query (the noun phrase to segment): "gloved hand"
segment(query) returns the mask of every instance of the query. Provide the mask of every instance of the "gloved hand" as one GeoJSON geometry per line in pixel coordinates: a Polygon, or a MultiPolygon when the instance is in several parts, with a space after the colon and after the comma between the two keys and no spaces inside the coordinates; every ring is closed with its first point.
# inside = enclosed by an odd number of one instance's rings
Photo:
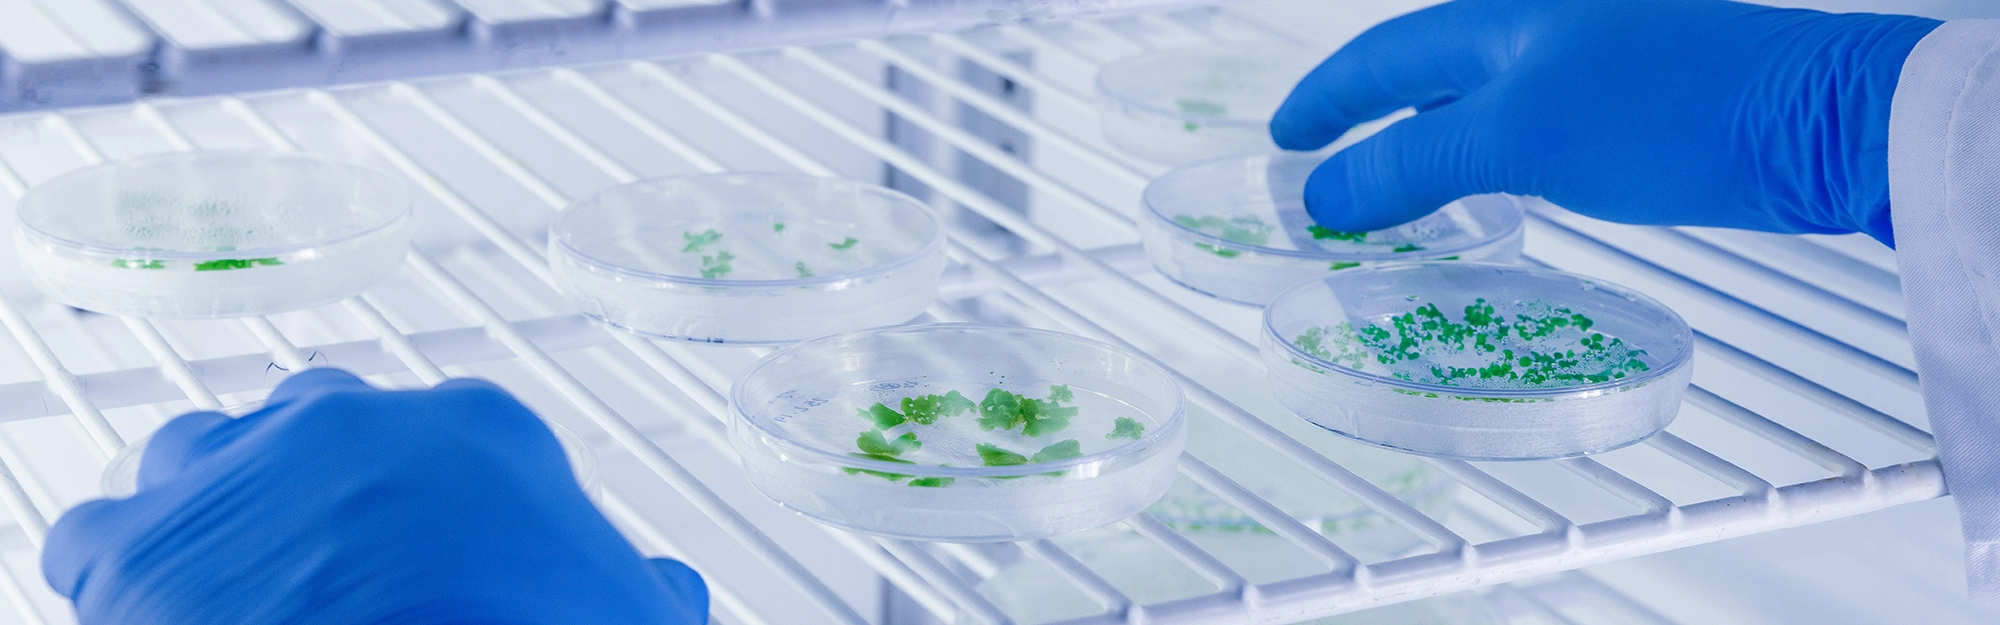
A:
{"type": "Polygon", "coordinates": [[[536,416],[495,385],[476,380],[453,380],[428,391],[383,392],[344,372],[312,369],[279,384],[262,410],[236,420],[208,411],[185,415],[165,425],[152,439],[141,462],[138,493],[129,499],[90,501],[66,513],[50,531],[43,558],[43,574],[56,591],[74,600],[82,624],[142,625],[329,623],[681,624],[706,622],[707,590],[696,573],[676,561],[644,559],[595,509],[574,481],[558,442],[536,416]]]}
{"type": "Polygon", "coordinates": [[[1308,179],[1307,210],[1320,223],[1336,230],[1367,231],[1414,220],[1462,196],[1494,192],[1539,196],[1585,215],[1626,223],[1720,226],[1788,233],[1864,232],[1891,244],[1886,157],[1890,103],[1905,57],[1939,22],[1915,17],[1826,13],[1706,0],[1457,0],[1397,18],[1365,32],[1306,76],[1276,114],[1270,127],[1278,145],[1295,151],[1321,148],[1352,126],[1413,105],[1423,112],[1332,156],[1308,179]]]}

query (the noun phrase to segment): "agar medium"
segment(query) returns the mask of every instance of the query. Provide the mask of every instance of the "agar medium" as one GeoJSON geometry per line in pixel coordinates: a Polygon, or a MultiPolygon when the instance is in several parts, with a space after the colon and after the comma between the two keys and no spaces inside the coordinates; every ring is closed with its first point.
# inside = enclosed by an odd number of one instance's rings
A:
{"type": "Polygon", "coordinates": [[[1103,526],[1147,509],[1171,486],[1185,440],[1182,391],[1171,375],[1150,359],[1114,346],[1066,334],[1009,326],[974,324],[935,324],[874,329],[812,340],[775,352],[752,367],[732,386],[730,438],[754,487],[780,504],[827,524],[875,535],[935,541],[982,542],[1030,540],[1103,526]]]}
{"type": "Polygon", "coordinates": [[[405,259],[412,231],[409,189],[400,179],[386,173],[298,154],[214,151],[165,154],[102,164],[58,176],[33,188],[17,206],[19,255],[34,286],[62,304],[101,313],[153,317],[223,317],[268,314],[311,307],[353,296],[397,271],[405,259]]]}
{"type": "Polygon", "coordinates": [[[851,330],[902,323],[919,315],[935,298],[945,263],[943,226],[926,205],[891,189],[842,180],[787,174],[705,174],[644,181],[611,188],[577,202],[559,215],[550,235],[550,263],[562,293],[584,313],[614,327],[649,336],[699,342],[753,344],[787,343],[851,330]]]}
{"type": "Polygon", "coordinates": [[[1469,196],[1421,218],[1392,228],[1369,232],[1334,231],[1316,224],[1306,211],[1303,196],[1306,179],[1324,156],[1306,153],[1277,153],[1219,158],[1177,168],[1152,181],[1144,192],[1140,231],[1148,258],[1164,276],[1195,291],[1232,302],[1262,306],[1294,285],[1349,269],[1389,262],[1432,260],[1514,262],[1522,251],[1523,211],[1518,198],[1502,195],[1469,196]]]}
{"type": "Polygon", "coordinates": [[[1322,427],[1366,443],[1431,456],[1468,460],[1518,460],[1572,457],[1611,450],[1642,440],[1661,430],[1674,418],[1692,373],[1692,333],[1673,310],[1636,292],[1588,277],[1536,268],[1475,263],[1409,263],[1353,269],[1300,285],[1280,296],[1266,309],[1261,349],[1277,399],[1295,414],[1322,427]]]}

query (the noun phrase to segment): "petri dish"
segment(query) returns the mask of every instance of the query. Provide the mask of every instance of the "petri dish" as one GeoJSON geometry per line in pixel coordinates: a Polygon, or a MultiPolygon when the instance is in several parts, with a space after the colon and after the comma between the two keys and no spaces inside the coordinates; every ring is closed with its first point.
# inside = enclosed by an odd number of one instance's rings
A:
{"type": "MultiPolygon", "coordinates": [[[[150,437],[129,444],[111,458],[100,476],[99,484],[104,497],[117,499],[128,498],[137,493],[138,472],[150,437]]],[[[571,465],[573,474],[580,486],[594,502],[600,494],[595,454],[583,440],[571,431],[556,423],[544,420],[544,424],[553,432],[571,465]]],[[[234,417],[242,417],[262,407],[262,401],[230,407],[220,411],[234,417]]]]}
{"type": "Polygon", "coordinates": [[[843,180],[784,174],[712,174],[656,179],[611,188],[573,204],[558,217],[550,237],[550,261],[562,291],[582,312],[607,324],[647,336],[700,342],[758,344],[786,343],[859,329],[906,322],[922,313],[934,299],[945,264],[943,227],[928,206],[891,189],[843,180]]]}
{"type": "Polygon", "coordinates": [[[62,304],[108,314],[188,318],[260,315],[312,307],[352,296],[400,270],[411,236],[411,202],[406,184],[387,173],[297,154],[216,151],[165,154],[103,164],[58,176],[33,188],[17,205],[19,255],[34,286],[62,304]]]}
{"type": "Polygon", "coordinates": [[[1279,402],[1307,421],[1362,442],[1424,455],[1465,460],[1521,460],[1572,457],[1612,450],[1645,439],[1668,425],[1678,412],[1680,398],[1692,375],[1692,338],[1688,325],[1671,309],[1636,292],[1592,278],[1545,269],[1491,264],[1446,262],[1386,265],[1353,269],[1300,285],[1277,298],[1266,310],[1261,352],[1279,402]]]}
{"type": "Polygon", "coordinates": [[[777,503],[827,524],[873,535],[934,541],[983,542],[1030,540],[1103,526],[1146,509],[1170,487],[1185,440],[1182,390],[1168,373],[1149,358],[1106,344],[1061,333],[1008,326],[973,324],[933,324],[867,330],[808,341],[771,354],[751,368],[732,386],[730,438],[753,485],[777,503]]]}
{"type": "Polygon", "coordinates": [[[1226,301],[1263,306],[1292,286],[1343,270],[1389,262],[1429,260],[1479,261],[1509,263],[1517,261],[1523,246],[1523,211],[1519,198],[1503,195],[1478,195],[1455,201],[1422,218],[1393,228],[1370,232],[1340,232],[1318,226],[1306,212],[1302,196],[1306,180],[1325,155],[1306,153],[1278,153],[1227,157],[1184,166],[1156,178],[1143,192],[1142,241],[1149,259],[1164,276],[1188,288],[1226,301]]]}
{"type": "Polygon", "coordinates": [[[1268,152],[1279,149],[1270,136],[1269,121],[1300,79],[1310,72],[1325,55],[1304,48],[1204,45],[1163,49],[1117,60],[1102,67],[1096,78],[1096,101],[1104,136],[1112,146],[1135,157],[1162,164],[1177,165],[1228,155],[1268,152]]]}

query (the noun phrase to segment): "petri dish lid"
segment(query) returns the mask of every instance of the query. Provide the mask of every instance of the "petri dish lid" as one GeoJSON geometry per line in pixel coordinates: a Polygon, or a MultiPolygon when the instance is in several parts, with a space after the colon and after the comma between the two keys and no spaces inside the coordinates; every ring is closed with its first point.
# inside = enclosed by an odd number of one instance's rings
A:
{"type": "Polygon", "coordinates": [[[779,173],[705,174],[654,179],[611,188],[574,203],[559,215],[551,233],[553,243],[585,263],[605,271],[651,281],[698,285],[770,287],[824,285],[882,274],[933,254],[944,246],[944,227],[927,205],[892,189],[845,180],[779,173]]]}
{"type": "MultiPolygon", "coordinates": [[[[1299,285],[1280,296],[1264,311],[1264,331],[1271,343],[1282,347],[1293,359],[1332,372],[1389,388],[1446,395],[1520,399],[1585,395],[1639,386],[1678,370],[1693,358],[1692,332],[1684,320],[1668,306],[1627,288],[1585,276],[1541,268],[1473,262],[1414,262],[1358,267],[1299,285]],[[1322,349],[1308,349],[1295,338],[1315,329],[1391,325],[1427,305],[1453,323],[1472,323],[1459,313],[1483,301],[1502,323],[1516,326],[1563,317],[1566,323],[1548,335],[1552,342],[1531,344],[1528,349],[1580,349],[1573,344],[1592,333],[1601,335],[1600,345],[1614,338],[1629,348],[1619,354],[1644,363],[1644,370],[1618,369],[1622,376],[1598,382],[1570,384],[1517,383],[1502,379],[1462,384],[1440,383],[1432,366],[1478,367],[1491,364],[1492,355],[1460,350],[1434,357],[1429,354],[1409,365],[1381,362],[1382,350],[1365,341],[1332,344],[1341,338],[1326,335],[1322,349]],[[1578,332],[1567,331],[1576,315],[1590,323],[1578,332]]],[[[1613,370],[1596,366],[1613,361],[1584,359],[1559,371],[1598,374],[1613,370]]],[[[1457,340],[1463,344],[1477,343],[1477,337],[1467,334],[1457,340]]]]}
{"type": "Polygon", "coordinates": [[[1321,52],[1299,47],[1196,45],[1158,50],[1120,59],[1101,67],[1095,83],[1099,93],[1127,108],[1214,126],[1252,126],[1263,129],[1297,83],[1326,56],[1321,52]]]}
{"type": "Polygon", "coordinates": [[[1516,198],[1499,194],[1474,196],[1453,202],[1422,218],[1388,229],[1362,233],[1338,232],[1318,226],[1306,211],[1303,196],[1307,178],[1327,156],[1319,153],[1286,152],[1273,154],[1227,157],[1191,164],[1170,171],[1149,184],[1142,195],[1147,216],[1192,239],[1273,256],[1356,263],[1441,257],[1480,248],[1516,235],[1523,229],[1523,212],[1516,198]]]}
{"type": "Polygon", "coordinates": [[[412,214],[409,189],[399,178],[384,172],[300,154],[246,151],[196,151],[148,156],[111,162],[70,172],[37,185],[22,199],[15,213],[25,233],[46,243],[94,253],[133,257],[197,260],[285,255],[334,244],[398,226],[412,214]]]}

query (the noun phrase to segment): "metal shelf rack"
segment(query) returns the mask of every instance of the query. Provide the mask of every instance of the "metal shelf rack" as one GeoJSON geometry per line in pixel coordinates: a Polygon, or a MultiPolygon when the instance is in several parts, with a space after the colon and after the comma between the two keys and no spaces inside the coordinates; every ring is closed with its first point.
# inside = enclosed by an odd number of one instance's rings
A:
{"type": "Polygon", "coordinates": [[[1426,462],[1449,505],[1416,506],[1348,468],[1373,451],[1300,423],[1269,399],[1253,345],[1256,312],[1191,295],[1157,277],[1134,252],[1137,190],[1159,170],[1109,151],[1095,135],[1087,81],[1095,64],[1152,46],[1273,37],[1286,10],[1310,20],[1311,8],[1297,3],[1276,9],[1202,9],[597,66],[182,100],[0,117],[0,196],[8,206],[33,183],[89,163],[159,151],[222,148],[312,151],[405,174],[420,192],[418,248],[397,280],[337,305],[262,318],[186,321],[108,318],[47,303],[13,272],[0,273],[0,460],[0,497],[20,531],[0,562],[0,586],[23,623],[68,622],[67,607],[41,587],[33,557],[50,520],[96,492],[95,475],[109,455],[184,409],[214,409],[259,395],[290,371],[332,364],[389,386],[424,387],[456,374],[490,376],[592,441],[606,470],[603,510],[647,552],[684,558],[710,578],[720,623],[877,622],[881,580],[937,622],[1014,623],[981,582],[1012,561],[1038,562],[1100,608],[1063,623],[1203,623],[1292,622],[1564,571],[1597,563],[1857,514],[1945,494],[1923,418],[1892,267],[1869,242],[1610,225],[1538,204],[1529,218],[1528,259],[1636,287],[1677,308],[1699,332],[1696,382],[1674,427],[1644,444],[1590,458],[1530,463],[1426,462]],[[621,182],[674,173],[759,169],[894,182],[952,215],[954,271],[930,318],[1010,321],[1082,334],[1147,350],[1183,375],[1198,432],[1245,442],[1266,465],[1194,447],[1180,465],[1184,480],[1282,539],[1307,572],[1275,578],[1251,575],[1191,530],[1143,513],[1121,523],[1212,588],[1186,597],[1150,597],[1111,581],[1073,554],[1078,538],[996,546],[957,546],[866,538],[820,527],[764,501],[740,477],[722,432],[728,380],[764,350],[657,342],[597,327],[567,309],[551,289],[540,242],[550,215],[584,192],[621,182]],[[1413,548],[1379,555],[1289,512],[1262,491],[1270,483],[1292,483],[1365,508],[1413,548]]]}

